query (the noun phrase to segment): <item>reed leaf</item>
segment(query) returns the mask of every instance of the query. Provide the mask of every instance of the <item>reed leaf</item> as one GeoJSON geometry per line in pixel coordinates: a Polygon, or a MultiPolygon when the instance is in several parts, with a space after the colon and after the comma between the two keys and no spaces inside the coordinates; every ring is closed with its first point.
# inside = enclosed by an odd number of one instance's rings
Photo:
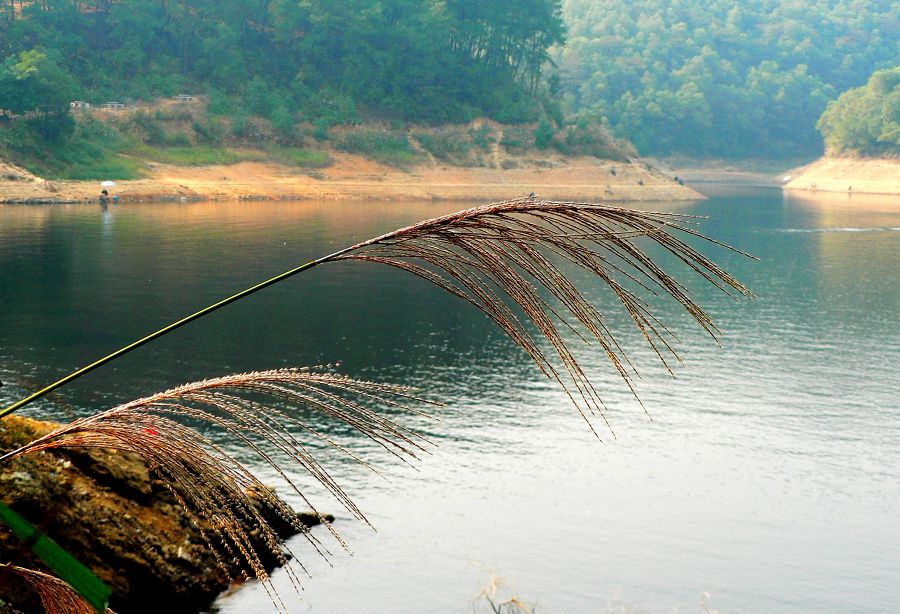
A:
{"type": "Polygon", "coordinates": [[[284,471],[285,466],[297,467],[323,487],[353,516],[367,523],[366,518],[317,458],[317,452],[293,433],[303,433],[369,467],[366,462],[336,442],[310,420],[300,420],[295,412],[278,408],[278,402],[305,407],[361,434],[391,454],[408,462],[427,451],[428,441],[369,406],[374,405],[417,411],[409,406],[424,401],[414,396],[409,388],[354,379],[320,368],[272,370],[239,374],[191,383],[130,402],[62,426],[3,457],[7,459],[46,450],[77,447],[115,449],[140,454],[154,474],[164,482],[201,531],[225,571],[235,577],[260,579],[280,610],[285,607],[269,581],[260,548],[286,568],[292,583],[299,589],[299,577],[288,563],[293,555],[260,512],[260,503],[291,524],[322,557],[329,557],[328,546],[310,532],[286,504],[256,478],[240,460],[188,423],[210,427],[226,435],[228,439],[256,457],[254,463],[270,466],[319,518],[342,547],[348,547],[298,482],[284,471]]]}

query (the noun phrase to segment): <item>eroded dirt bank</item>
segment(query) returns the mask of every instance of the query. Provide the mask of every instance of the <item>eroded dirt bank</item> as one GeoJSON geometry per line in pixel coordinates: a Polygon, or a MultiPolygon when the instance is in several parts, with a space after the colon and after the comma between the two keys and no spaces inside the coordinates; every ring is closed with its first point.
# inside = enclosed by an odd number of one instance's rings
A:
{"type": "MultiPolygon", "coordinates": [[[[224,166],[183,167],[151,163],[150,178],[120,182],[111,192],[120,196],[123,202],[176,199],[218,200],[247,199],[347,199],[370,200],[400,199],[453,200],[497,200],[526,195],[531,192],[548,199],[602,201],[692,200],[704,198],[701,194],[679,183],[671,176],[640,162],[616,162],[587,158],[565,158],[554,156],[538,159],[507,159],[497,168],[476,167],[470,168],[428,164],[402,169],[383,165],[362,157],[336,153],[333,166],[312,171],[266,162],[246,162],[224,166]]],[[[0,202],[74,202],[98,199],[100,182],[46,181],[0,161],[0,202]]]]}

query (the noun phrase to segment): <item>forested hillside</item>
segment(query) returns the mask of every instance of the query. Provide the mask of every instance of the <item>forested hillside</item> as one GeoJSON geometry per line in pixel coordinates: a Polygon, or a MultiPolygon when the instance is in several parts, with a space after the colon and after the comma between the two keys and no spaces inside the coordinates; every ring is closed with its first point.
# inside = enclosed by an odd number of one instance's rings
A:
{"type": "Polygon", "coordinates": [[[643,154],[684,153],[697,156],[748,157],[814,155],[821,152],[821,141],[814,126],[829,101],[842,91],[861,85],[874,70],[894,66],[900,56],[900,8],[896,1],[824,0],[759,0],[752,2],[681,0],[565,0],[564,14],[568,27],[568,42],[557,55],[569,107],[607,117],[617,136],[631,139],[643,154]]]}
{"type": "Polygon", "coordinates": [[[600,132],[596,123],[606,121],[619,137],[631,139],[642,154],[737,158],[817,155],[823,147],[815,123],[838,93],[861,85],[874,71],[895,66],[900,54],[900,11],[897,2],[846,0],[760,0],[750,3],[686,0],[347,0],[0,0],[0,108],[19,114],[37,111],[28,138],[53,139],[76,128],[66,109],[70,100],[135,102],[182,93],[203,94],[209,116],[228,120],[196,123],[202,141],[219,142],[223,129],[239,138],[255,118],[263,118],[282,144],[297,144],[297,125],[325,139],[331,127],[369,122],[437,124],[488,117],[504,123],[541,123],[533,138],[539,147],[561,142],[566,147],[600,132]],[[565,133],[564,109],[580,118],[571,134],[565,133]]]}
{"type": "Polygon", "coordinates": [[[264,116],[281,125],[299,121],[350,124],[371,113],[381,118],[430,122],[465,121],[481,115],[505,122],[537,121],[541,116],[542,72],[550,45],[562,43],[564,32],[558,0],[344,0],[0,0],[0,81],[0,108],[23,112],[59,104],[59,100],[121,101],[199,91],[212,94],[213,107],[233,113],[264,116]]]}
{"type": "Polygon", "coordinates": [[[830,103],[817,125],[825,140],[827,152],[834,155],[848,154],[866,156],[900,156],[900,66],[874,73],[865,86],[852,89],[842,94],[837,100],[830,103]]]}

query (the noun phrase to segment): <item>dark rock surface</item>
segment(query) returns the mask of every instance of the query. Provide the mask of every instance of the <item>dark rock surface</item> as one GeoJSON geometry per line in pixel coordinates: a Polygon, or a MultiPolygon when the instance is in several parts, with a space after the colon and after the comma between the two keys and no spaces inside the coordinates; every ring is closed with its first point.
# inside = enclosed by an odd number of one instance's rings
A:
{"type": "MultiPolygon", "coordinates": [[[[117,451],[94,450],[37,453],[0,464],[0,499],[33,523],[94,571],[114,591],[109,607],[121,613],[165,612],[169,614],[195,613],[209,605],[216,596],[231,584],[229,574],[222,570],[200,533],[163,484],[156,480],[138,456],[117,451]]],[[[13,416],[0,421],[0,450],[6,451],[24,444],[51,429],[53,424],[13,416]]],[[[45,569],[11,532],[0,524],[0,560],[38,569],[45,569]]],[[[0,600],[16,605],[25,612],[39,612],[20,588],[0,579],[0,600]]],[[[317,524],[315,516],[301,515],[306,525],[317,524]]]]}

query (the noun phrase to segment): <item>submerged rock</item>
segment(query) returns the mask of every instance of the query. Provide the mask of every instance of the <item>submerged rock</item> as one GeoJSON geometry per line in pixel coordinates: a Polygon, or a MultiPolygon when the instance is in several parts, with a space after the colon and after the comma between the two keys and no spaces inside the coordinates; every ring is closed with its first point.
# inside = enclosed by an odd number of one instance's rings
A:
{"type": "MultiPolygon", "coordinates": [[[[222,569],[197,528],[163,483],[155,479],[139,456],[112,450],[70,450],[37,453],[0,464],[0,499],[28,519],[86,565],[114,591],[109,606],[118,612],[145,613],[164,611],[168,614],[197,613],[232,583],[228,573],[222,569]]],[[[13,416],[0,421],[0,450],[7,451],[24,444],[54,428],[54,424],[13,416]]],[[[46,570],[17,537],[0,525],[0,561],[46,570]]],[[[20,585],[0,576],[0,601],[26,612],[39,612],[32,596],[23,595],[20,585]]],[[[290,524],[279,518],[275,529],[285,538],[292,532],[290,524]]],[[[308,526],[319,523],[316,515],[300,514],[301,521],[308,526]]],[[[277,564],[273,556],[265,563],[271,567],[277,564]]]]}

